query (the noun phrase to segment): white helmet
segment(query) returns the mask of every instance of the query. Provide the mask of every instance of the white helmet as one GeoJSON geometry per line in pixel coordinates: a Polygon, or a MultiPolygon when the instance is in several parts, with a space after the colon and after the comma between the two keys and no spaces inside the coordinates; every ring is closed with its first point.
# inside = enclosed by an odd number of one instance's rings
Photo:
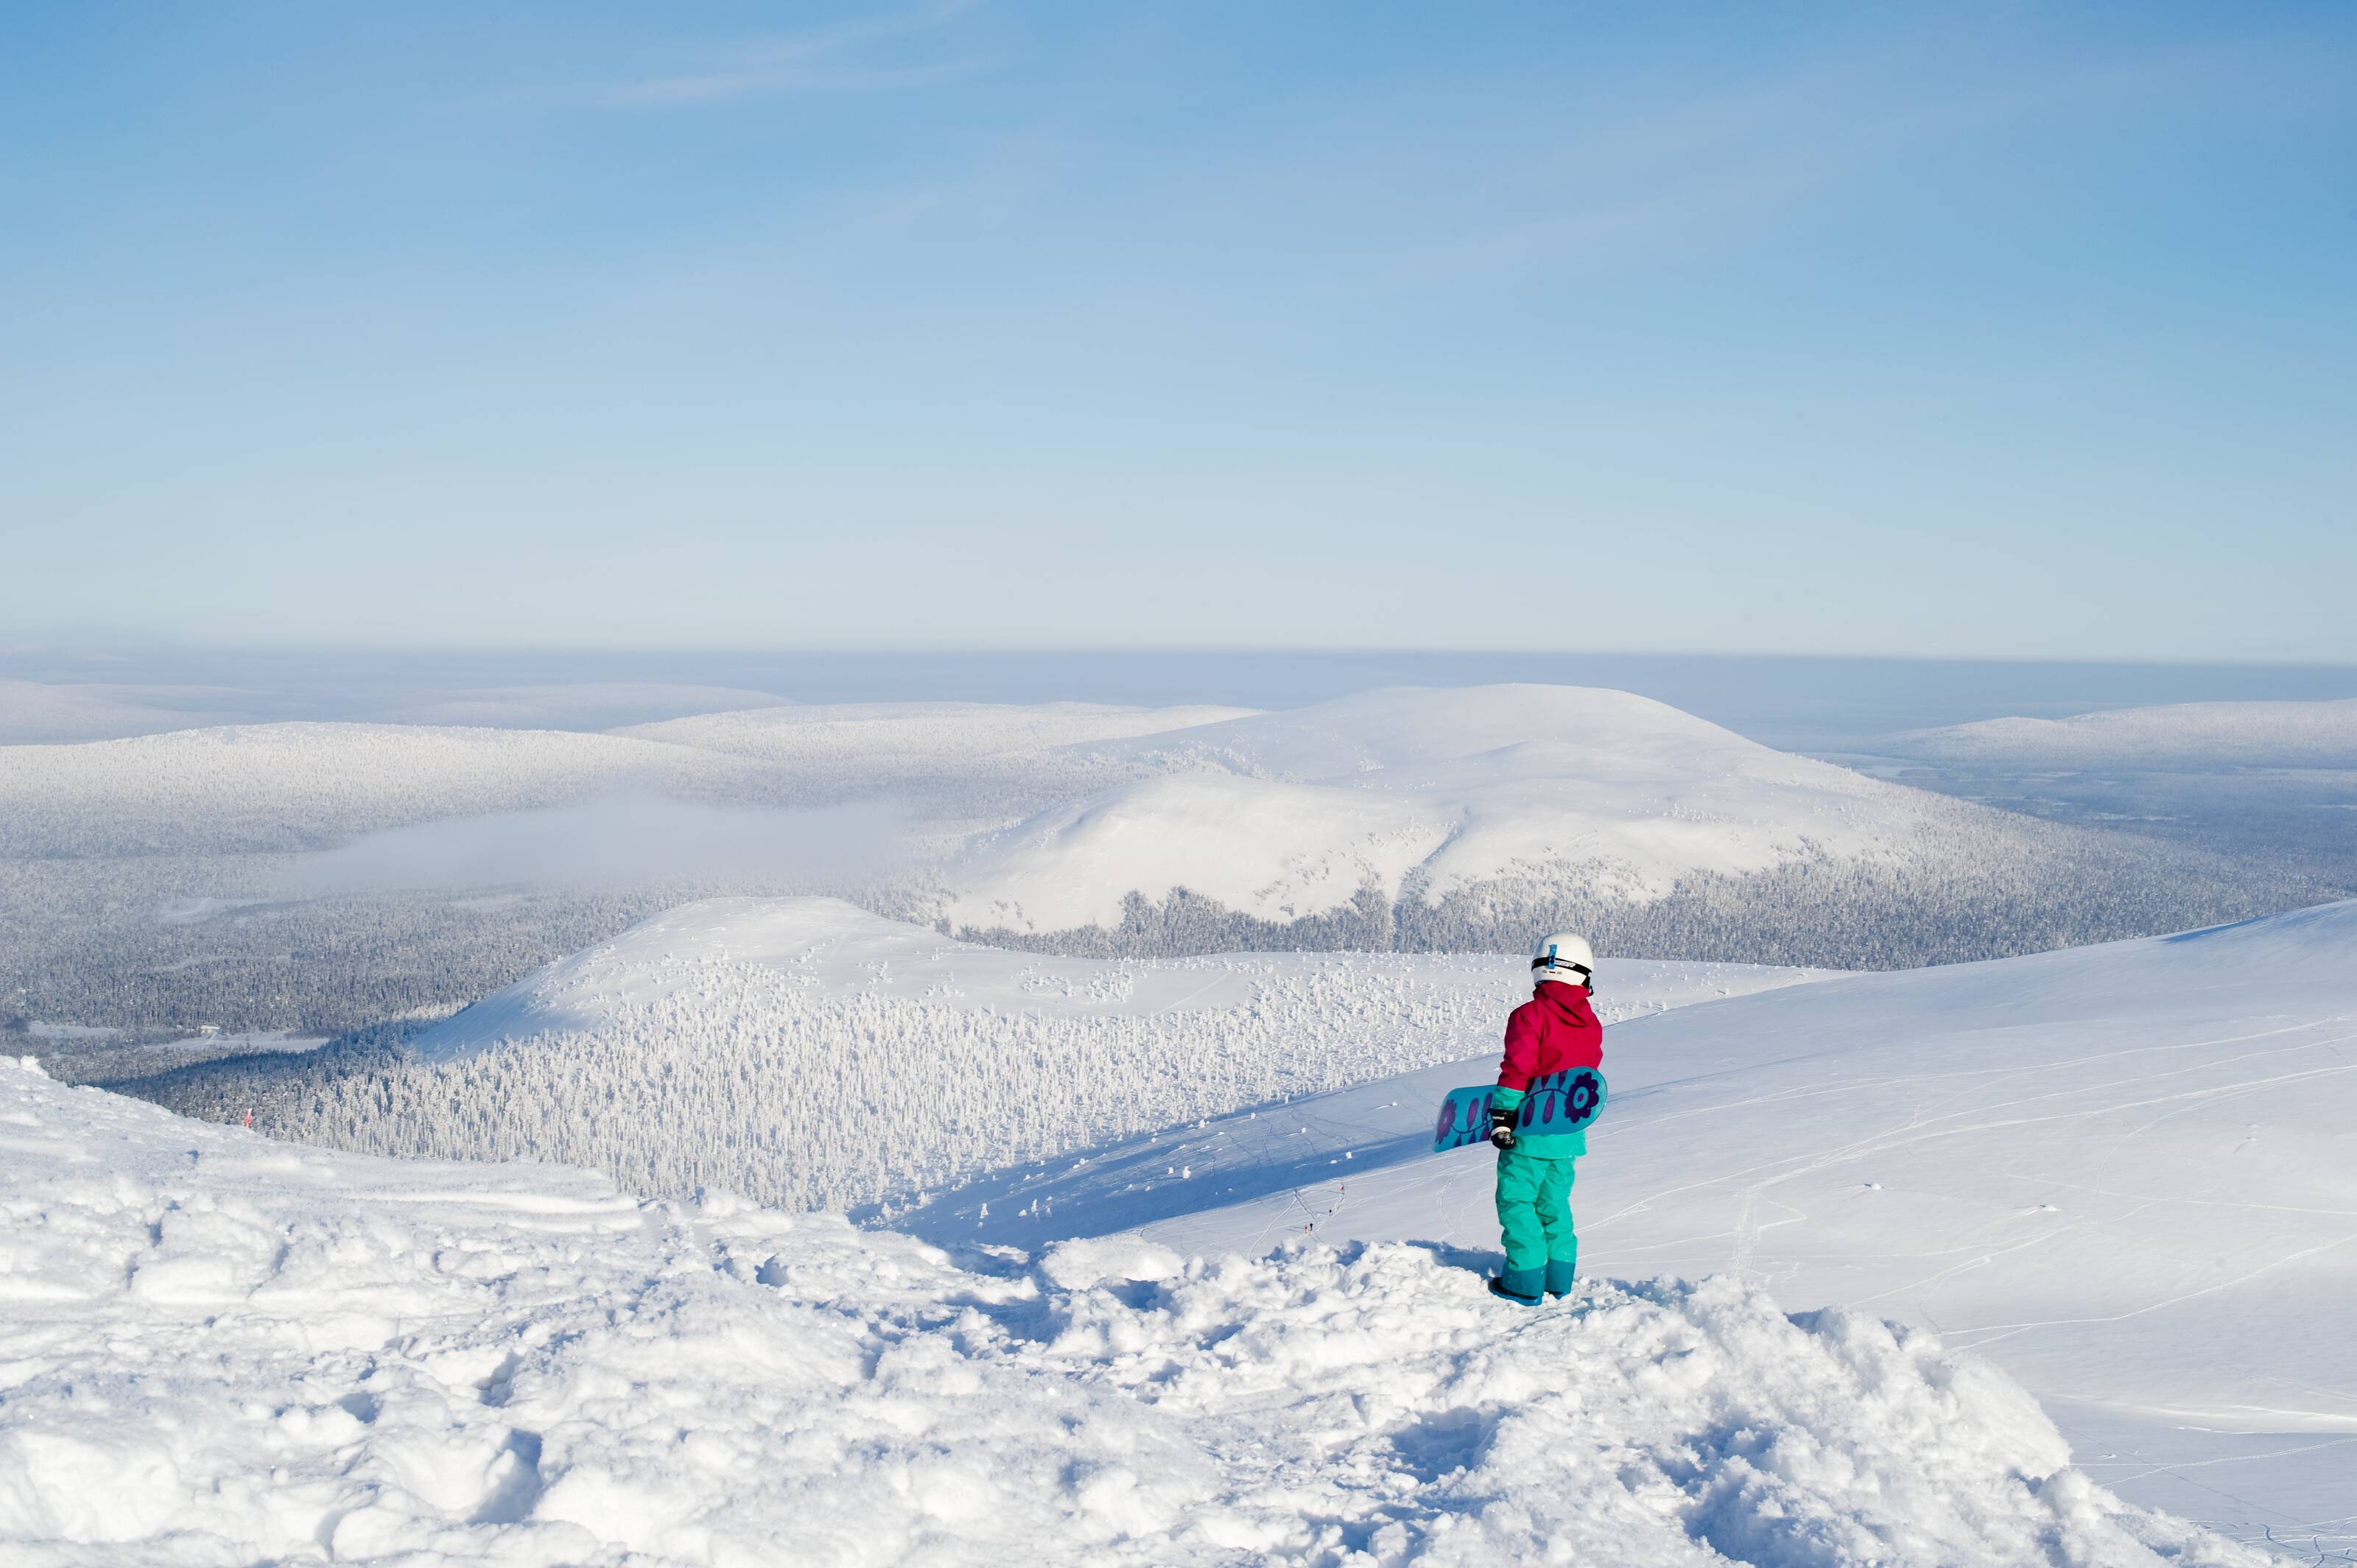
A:
{"type": "Polygon", "coordinates": [[[1544,938],[1535,947],[1532,963],[1534,986],[1550,982],[1588,986],[1595,961],[1587,940],[1574,933],[1555,933],[1544,938]]]}

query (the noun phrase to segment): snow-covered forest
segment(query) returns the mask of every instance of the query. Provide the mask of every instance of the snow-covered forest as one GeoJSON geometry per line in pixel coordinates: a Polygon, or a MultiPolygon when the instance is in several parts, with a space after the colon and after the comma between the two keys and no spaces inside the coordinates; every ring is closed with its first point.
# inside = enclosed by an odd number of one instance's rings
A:
{"type": "MultiPolygon", "coordinates": [[[[305,1057],[259,1056],[139,1078],[118,1086],[190,1115],[251,1124],[280,1137],[375,1153],[481,1159],[537,1158],[603,1170],[632,1191],[684,1196],[711,1186],[792,1209],[912,1203],[930,1190],[1009,1163],[1065,1155],[1104,1141],[1456,1059],[1480,1048],[1521,981],[1513,961],[1490,957],[1273,954],[1157,961],[1041,960],[955,942],[830,900],[724,900],[680,908],[496,995],[438,1027],[395,1024],[305,1057]]],[[[1804,972],[1725,965],[1630,961],[1604,1004],[1608,1018],[1792,982],[1804,972]]]]}

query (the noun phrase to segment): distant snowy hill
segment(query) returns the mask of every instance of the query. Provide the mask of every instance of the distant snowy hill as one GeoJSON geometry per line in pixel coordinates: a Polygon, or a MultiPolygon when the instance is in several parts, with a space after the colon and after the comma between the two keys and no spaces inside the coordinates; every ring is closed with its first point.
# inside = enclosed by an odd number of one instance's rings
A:
{"type": "Polygon", "coordinates": [[[1128,740],[1061,747],[1075,779],[1111,775],[1118,781],[977,840],[943,866],[937,914],[963,935],[1049,950],[1146,952],[1337,946],[1512,950],[1551,926],[1575,924],[1628,950],[1866,966],[1928,962],[2083,941],[2273,905],[2207,902],[2254,874],[2195,854],[1999,812],[1768,748],[1664,704],[1615,691],[1545,686],[1389,691],[1128,740]]]}
{"type": "Polygon", "coordinates": [[[80,742],[225,725],[298,720],[522,728],[593,730],[657,722],[687,714],[752,709],[786,701],[768,692],[664,681],[593,681],[490,687],[436,687],[387,691],[368,678],[328,691],[312,686],[303,693],[183,684],[48,682],[0,679],[0,745],[80,742]]]}
{"type": "Polygon", "coordinates": [[[1427,899],[1506,878],[1566,872],[1623,898],[1658,898],[1691,872],[1743,875],[1813,853],[1849,859],[1894,852],[1930,799],[1824,764],[1776,752],[1659,703],[1617,692],[1563,686],[1374,692],[1297,711],[1255,715],[1092,749],[1152,777],[1018,827],[957,870],[949,917],[961,927],[1048,930],[1118,922],[1126,892],[1158,901],[1181,886],[1259,919],[1286,920],[1336,909],[1369,883],[1394,897],[1415,873],[1427,899]]]}
{"type": "MultiPolygon", "coordinates": [[[[2344,1512],[2357,1478],[2357,1344],[2343,1329],[2357,1287],[2357,902],[2179,936],[1903,973],[1846,977],[1678,1010],[1607,1030],[1610,1107],[1590,1134],[1575,1196],[1585,1267],[1617,1277],[1734,1272],[1798,1307],[1846,1303],[1938,1328],[1953,1343],[1981,1348],[2041,1395],[2113,1423],[2296,1435],[2215,1443],[2197,1466],[2266,1455],[2310,1521],[2344,1512]]],[[[1286,1113],[1178,1128],[1049,1169],[1015,1166],[900,1220],[921,1235],[1035,1246],[1058,1237],[1129,1227],[1181,1250],[1259,1249],[1288,1235],[1495,1246],[1489,1162],[1478,1152],[1428,1155],[1432,1107],[1449,1086],[1486,1079],[1493,1062],[1473,1052],[1459,1062],[1293,1104],[1286,1113]]],[[[2262,1495],[2254,1473],[2206,1472],[2231,1493],[2262,1495]]]]}
{"type": "Polygon", "coordinates": [[[227,722],[237,717],[242,693],[196,687],[157,687],[93,683],[46,683],[0,678],[0,746],[110,739],[227,722]]]}
{"type": "Polygon", "coordinates": [[[1910,733],[1882,746],[1889,754],[1951,763],[2062,768],[2131,767],[2146,768],[2357,768],[2357,699],[2319,702],[2218,702],[2100,712],[2061,720],[2011,717],[1910,733]]]}
{"type": "Polygon", "coordinates": [[[623,788],[694,793],[747,785],[756,771],[739,759],[623,737],[563,732],[350,724],[282,723],[201,729],[89,744],[0,747],[0,855],[125,854],[164,852],[226,853],[322,846],[372,830],[407,823],[553,804],[623,788]]]}
{"type": "MultiPolygon", "coordinates": [[[[380,829],[574,802],[612,793],[698,797],[765,807],[896,797],[912,780],[931,781],[940,799],[928,802],[952,814],[993,809],[989,800],[1009,770],[988,766],[999,758],[1048,756],[1069,741],[1124,736],[1234,715],[1240,710],[909,703],[856,706],[777,706],[672,721],[616,734],[504,727],[520,720],[578,721],[594,711],[692,700],[696,691],[647,684],[479,693],[427,710],[480,724],[271,723],[225,725],[85,744],[0,746],[0,856],[233,853],[327,847],[380,829]]],[[[1060,780],[1073,765],[1058,757],[1047,770],[1060,780]]],[[[702,692],[703,697],[755,698],[759,693],[702,692]]]]}
{"type": "Polygon", "coordinates": [[[753,709],[781,704],[787,700],[762,691],[651,681],[635,681],[467,689],[446,692],[384,712],[387,722],[413,725],[570,729],[607,729],[653,723],[695,714],[753,709]]]}
{"type": "Polygon", "coordinates": [[[811,768],[822,773],[952,764],[1087,742],[1150,735],[1241,717],[1252,711],[1215,706],[1150,708],[1074,703],[1026,705],[956,702],[799,705],[711,714],[637,727],[629,735],[811,768]]]}
{"type": "Polygon", "coordinates": [[[1350,1563],[1852,1565],[2032,1563],[2067,1568],[2263,1564],[2260,1554],[2122,1502],[2088,1479],[2030,1398],[1984,1362],[1850,1312],[1790,1316],[1737,1283],[1595,1284],[1543,1314],[1501,1306],[1427,1247],[1301,1248],[1268,1259],[1194,1261],[1126,1242],[953,1256],[910,1240],[714,1198],[698,1205],[633,1202],[597,1178],[559,1168],[400,1163],[291,1148],[238,1130],[204,1127],[0,1061],[0,1548],[12,1568],[317,1562],[680,1568],[733,1564],[1199,1564],[1350,1563]]]}
{"type": "MultiPolygon", "coordinates": [[[[1527,973],[1514,958],[1381,954],[1263,954],[1125,962],[1043,957],[968,945],[826,898],[716,899],[672,911],[497,993],[393,1053],[355,1047],[297,1062],[219,1063],[138,1088],[175,1107],[297,1138],[381,1153],[474,1157],[529,1155],[603,1168],[639,1190],[679,1194],[714,1184],[794,1208],[899,1203],[1011,1160],[1048,1158],[1122,1135],[1355,1083],[1484,1048],[1527,973]]],[[[1807,979],[1806,972],[1674,962],[1620,964],[1606,1015],[1616,1017],[1807,979]]]]}
{"type": "Polygon", "coordinates": [[[765,767],[770,790],[780,800],[808,805],[888,797],[933,820],[933,834],[942,847],[953,846],[976,827],[991,828],[1126,776],[1066,748],[1178,731],[1242,716],[1251,710],[1211,706],[1150,708],[1074,703],[1024,705],[956,702],[902,702],[864,704],[827,704],[714,714],[619,732],[756,761],[765,767]]]}
{"type": "MultiPolygon", "coordinates": [[[[1531,686],[1378,693],[1294,711],[958,703],[778,706],[669,721],[624,733],[312,722],[240,725],[80,745],[0,746],[0,1034],[21,1017],[175,1038],[202,1026],[339,1035],[420,1011],[454,1008],[673,903],[716,895],[828,894],[990,944],[1070,956],[1162,957],[1256,950],[1515,951],[1539,931],[1572,925],[1621,954],[1853,969],[1955,961],[2181,928],[2321,901],[2342,891],[2303,858],[2245,859],[2005,813],[1772,751],[1663,705],[1613,692],[1531,686]],[[199,924],[165,924],[159,910],[236,911],[199,924]]],[[[660,685],[455,693],[476,716],[580,721],[599,704],[698,700],[660,685]]],[[[51,1053],[59,1071],[112,1077],[120,1065],[51,1053]]]]}

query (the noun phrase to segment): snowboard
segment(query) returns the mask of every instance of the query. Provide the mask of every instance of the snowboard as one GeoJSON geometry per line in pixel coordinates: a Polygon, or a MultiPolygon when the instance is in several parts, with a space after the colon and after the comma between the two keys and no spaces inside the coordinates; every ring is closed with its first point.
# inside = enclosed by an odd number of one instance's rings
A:
{"type": "MultiPolygon", "coordinates": [[[[1607,1097],[1607,1085],[1598,1069],[1575,1067],[1532,1079],[1516,1124],[1517,1133],[1558,1134],[1584,1130],[1598,1115],[1607,1097]]],[[[1490,1112],[1494,1083],[1455,1089],[1445,1097],[1437,1120],[1433,1147],[1436,1152],[1488,1141],[1491,1134],[1490,1112]]]]}

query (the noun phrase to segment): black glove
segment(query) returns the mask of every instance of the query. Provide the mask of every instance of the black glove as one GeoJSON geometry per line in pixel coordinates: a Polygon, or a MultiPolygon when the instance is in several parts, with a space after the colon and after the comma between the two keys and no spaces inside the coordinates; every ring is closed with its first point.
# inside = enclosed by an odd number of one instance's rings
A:
{"type": "Polygon", "coordinates": [[[1489,1138],[1493,1145],[1502,1151],[1512,1148],[1516,1141],[1515,1126],[1519,1116],[1519,1110],[1509,1110],[1493,1107],[1489,1113],[1492,1130],[1489,1138]]]}

